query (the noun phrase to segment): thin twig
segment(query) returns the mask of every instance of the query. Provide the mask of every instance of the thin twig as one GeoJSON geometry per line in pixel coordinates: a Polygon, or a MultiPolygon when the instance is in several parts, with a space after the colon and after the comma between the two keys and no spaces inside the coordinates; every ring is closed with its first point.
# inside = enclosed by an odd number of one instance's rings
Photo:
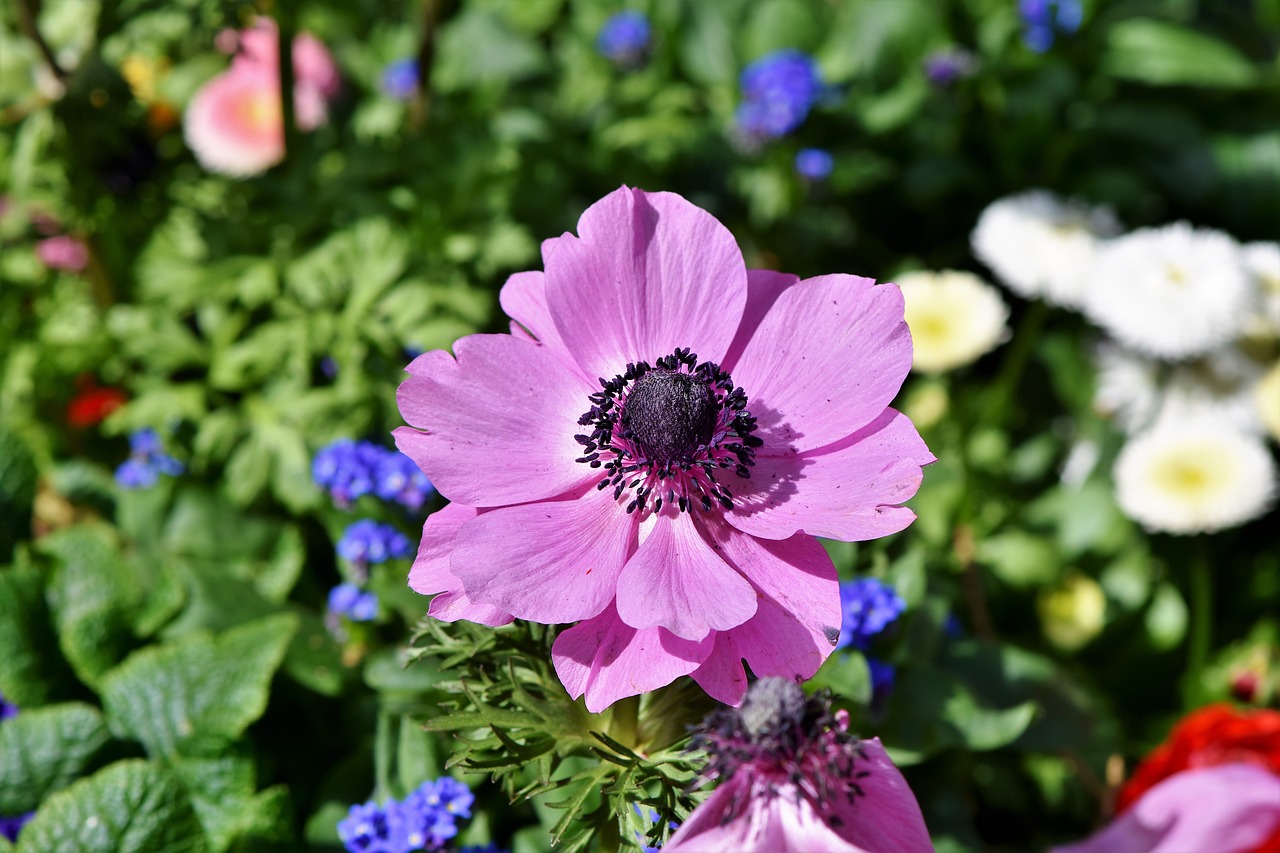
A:
{"type": "Polygon", "coordinates": [[[18,0],[17,4],[18,20],[19,27],[25,36],[35,44],[48,68],[59,81],[66,81],[68,74],[59,64],[51,48],[40,33],[37,25],[35,12],[32,7],[32,0],[18,0]]]}

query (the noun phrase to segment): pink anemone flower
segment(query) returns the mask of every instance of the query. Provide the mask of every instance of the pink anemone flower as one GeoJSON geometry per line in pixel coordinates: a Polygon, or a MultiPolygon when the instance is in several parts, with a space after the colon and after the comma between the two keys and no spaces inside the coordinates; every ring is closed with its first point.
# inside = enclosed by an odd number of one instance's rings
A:
{"type": "Polygon", "coordinates": [[[1280,848],[1280,776],[1254,763],[1229,763],[1181,770],[1153,785],[1127,810],[1093,836],[1078,843],[1054,849],[1053,853],[1181,853],[1212,850],[1216,853],[1272,853],[1280,848]]]}
{"type": "Polygon", "coordinates": [[[664,853],[813,853],[923,853],[934,850],[920,808],[905,779],[890,760],[878,739],[859,740],[848,734],[848,712],[831,712],[829,701],[819,698],[806,699],[803,689],[784,679],[764,678],[751,687],[740,711],[728,709],[712,714],[707,730],[695,738],[711,757],[711,775],[720,779],[719,785],[663,846],[664,853]]]}
{"type": "Polygon", "coordinates": [[[576,622],[557,636],[552,657],[563,684],[593,712],[690,674],[715,699],[736,705],[747,687],[744,658],[756,675],[810,678],[833,649],[842,622],[836,570],[816,536],[862,541],[900,531],[916,517],[901,504],[916,492],[931,454],[907,418],[889,407],[911,365],[912,348],[899,288],[846,274],[800,280],[791,274],[747,269],[733,237],[714,217],[677,195],[622,188],[588,208],[577,231],[543,243],[544,272],[515,273],[501,290],[501,304],[513,321],[510,335],[473,335],[414,359],[396,397],[408,426],[395,430],[397,444],[453,504],[429,517],[408,583],[420,593],[433,594],[430,615],[494,625],[517,618],[550,624],[576,622]]]}
{"type": "MultiPolygon", "coordinates": [[[[313,35],[303,32],[294,37],[291,53],[296,85],[314,88],[325,100],[332,100],[341,90],[341,77],[337,66],[327,47],[313,35]]],[[[279,38],[277,24],[270,18],[258,17],[252,26],[228,38],[219,37],[224,45],[238,47],[238,52],[233,62],[233,67],[252,66],[276,71],[279,60],[279,38]]]]}
{"type": "MultiPolygon", "coordinates": [[[[211,171],[239,177],[259,174],[281,161],[285,152],[283,116],[279,81],[275,69],[233,65],[230,69],[214,77],[195,93],[186,110],[184,121],[184,135],[187,143],[202,166],[211,171]]],[[[326,104],[318,91],[311,87],[296,86],[294,106],[298,128],[309,132],[327,121],[326,104]]]]}

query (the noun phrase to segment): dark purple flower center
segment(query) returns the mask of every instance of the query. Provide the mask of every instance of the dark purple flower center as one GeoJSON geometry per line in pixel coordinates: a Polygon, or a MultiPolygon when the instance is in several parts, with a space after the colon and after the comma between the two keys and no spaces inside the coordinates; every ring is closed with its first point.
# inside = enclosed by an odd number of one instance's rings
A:
{"type": "Polygon", "coordinates": [[[626,491],[635,490],[626,512],[661,509],[664,501],[686,511],[696,504],[708,512],[716,502],[726,509],[733,507],[733,495],[720,479],[729,469],[742,478],[748,478],[760,440],[753,435],[757,420],[746,410],[747,398],[742,388],[735,388],[729,375],[713,362],[701,362],[687,349],[679,349],[651,365],[647,362],[628,364],[625,371],[611,380],[600,379],[602,390],[590,396],[591,408],[579,420],[579,425],[595,427],[592,433],[574,436],[586,453],[577,460],[605,472],[598,489],[613,487],[616,500],[626,491]]]}

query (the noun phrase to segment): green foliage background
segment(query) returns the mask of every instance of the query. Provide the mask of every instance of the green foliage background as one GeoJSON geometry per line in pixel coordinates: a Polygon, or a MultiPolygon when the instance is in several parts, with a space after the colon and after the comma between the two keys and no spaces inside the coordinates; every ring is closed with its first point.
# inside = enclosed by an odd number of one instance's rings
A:
{"type": "MultiPolygon", "coordinates": [[[[0,17],[0,411],[0,563],[0,692],[24,710],[0,728],[0,815],[39,809],[17,849],[56,850],[74,836],[90,850],[222,850],[337,846],[334,827],[350,803],[402,794],[443,771],[458,741],[420,728],[456,700],[454,677],[436,656],[404,670],[403,648],[426,603],[404,587],[406,560],[377,567],[370,583],[384,602],[380,619],[337,642],[323,624],[326,591],[343,576],[332,542],[357,514],[380,516],[415,538],[422,519],[371,503],[341,511],[311,481],[312,454],[337,437],[386,439],[399,420],[393,396],[410,352],[448,346],[461,334],[506,328],[495,295],[508,273],[539,267],[538,241],[571,229],[586,206],[621,184],[678,192],[716,214],[738,237],[749,263],[808,275],[842,270],[887,279],[907,268],[976,270],[967,239],[981,209],[1000,196],[1038,186],[1112,205],[1130,227],[1185,218],[1247,240],[1276,239],[1280,221],[1280,2],[1086,1],[1083,28],[1040,55],[1024,47],[1013,0],[651,0],[629,4],[651,16],[655,45],[644,67],[624,72],[596,53],[594,38],[617,4],[557,0],[278,0],[259,9],[331,46],[345,84],[326,127],[290,137],[287,160],[261,177],[236,181],[204,172],[154,104],[180,108],[227,60],[211,48],[218,30],[248,22],[256,7],[223,0],[18,0],[0,17]],[[752,150],[731,138],[744,64],[782,47],[812,52],[833,92],[793,135],[752,150]],[[159,429],[189,472],[145,491],[120,490],[109,473],[127,454],[126,434],[144,426],[159,429]],[[91,261],[82,275],[47,270],[35,256],[41,218],[88,242],[91,261]],[[64,413],[88,377],[129,397],[99,428],[72,428],[64,413]],[[381,91],[382,68],[407,55],[431,59],[426,91],[405,102],[381,91]],[[922,58],[951,44],[974,52],[975,74],[943,88],[927,81],[922,58]],[[836,171],[817,185],[794,174],[794,155],[804,146],[831,150],[836,171]],[[150,104],[132,93],[121,72],[131,56],[159,63],[150,104]],[[68,76],[57,86],[28,31],[32,23],[68,76]],[[133,820],[76,836],[88,815],[135,815],[133,820]]],[[[1107,472],[1120,438],[1092,409],[1091,329],[1077,316],[1017,302],[1014,342],[970,368],[937,380],[909,380],[903,401],[942,400],[946,415],[920,424],[935,455],[907,532],[864,546],[830,545],[843,576],[869,572],[892,581],[910,606],[898,631],[876,651],[900,670],[889,702],[872,704],[865,660],[837,653],[815,680],[840,695],[864,733],[881,735],[913,785],[940,850],[1025,850],[1083,836],[1107,809],[1107,757],[1141,755],[1183,710],[1227,695],[1232,660],[1274,646],[1280,564],[1268,520],[1191,543],[1143,533],[1115,508],[1107,472]],[[1106,596],[1104,629],[1074,648],[1048,639],[1038,603],[1075,574],[1097,580],[1106,596]],[[1215,575],[1213,667],[1186,678],[1190,558],[1210,560],[1215,575]],[[1063,486],[1057,473],[1078,438],[1098,441],[1104,462],[1083,486],[1063,486]]],[[[562,813],[546,806],[551,793],[512,807],[496,786],[484,788],[464,840],[542,851],[562,813]]],[[[591,750],[544,766],[589,771],[591,750]]],[[[586,823],[565,838],[589,843],[586,823]]]]}

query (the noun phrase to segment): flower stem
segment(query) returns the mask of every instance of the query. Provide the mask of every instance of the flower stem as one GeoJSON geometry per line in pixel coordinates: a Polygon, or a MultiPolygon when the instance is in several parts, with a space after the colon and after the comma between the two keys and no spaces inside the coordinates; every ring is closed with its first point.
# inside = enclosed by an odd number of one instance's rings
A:
{"type": "Polygon", "coordinates": [[[385,708],[379,708],[377,716],[374,747],[375,782],[374,799],[380,802],[384,801],[391,796],[391,773],[395,734],[393,729],[391,712],[385,708]]]}
{"type": "Polygon", "coordinates": [[[294,102],[294,73],[292,55],[292,48],[296,27],[295,12],[293,0],[284,0],[279,4],[277,15],[278,57],[278,71],[280,82],[280,94],[286,158],[295,152],[298,138],[294,102]]]}
{"type": "Polygon", "coordinates": [[[1213,586],[1205,537],[1199,537],[1193,548],[1189,570],[1190,620],[1188,643],[1188,655],[1186,695],[1189,702],[1196,702],[1204,690],[1204,672],[1208,659],[1212,638],[1213,606],[1213,586]]]}
{"type": "Polygon", "coordinates": [[[999,373],[989,395],[983,419],[988,421],[1002,418],[1006,406],[1016,390],[1034,347],[1039,340],[1043,325],[1048,313],[1047,303],[1037,300],[1030,305],[1020,322],[999,373]]]}

